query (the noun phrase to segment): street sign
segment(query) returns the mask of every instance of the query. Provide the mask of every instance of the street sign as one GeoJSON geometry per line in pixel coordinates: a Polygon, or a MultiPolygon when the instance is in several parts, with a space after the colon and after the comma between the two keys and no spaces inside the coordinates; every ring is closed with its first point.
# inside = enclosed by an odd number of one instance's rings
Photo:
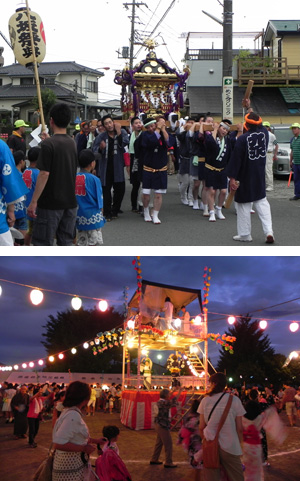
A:
{"type": "Polygon", "coordinates": [[[74,121],[74,124],[79,124],[81,120],[78,116],[77,116],[74,121]]]}
{"type": "Polygon", "coordinates": [[[234,117],[233,108],[233,77],[223,77],[223,90],[222,94],[223,98],[223,113],[222,115],[223,119],[228,119],[232,121],[233,123],[233,115],[234,117]]]}

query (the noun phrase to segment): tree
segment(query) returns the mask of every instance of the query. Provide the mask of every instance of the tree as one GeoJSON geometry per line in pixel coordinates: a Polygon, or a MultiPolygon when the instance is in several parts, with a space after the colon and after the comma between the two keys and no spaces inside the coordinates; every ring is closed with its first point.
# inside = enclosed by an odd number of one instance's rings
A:
{"type": "MultiPolygon", "coordinates": [[[[41,94],[43,109],[46,124],[49,123],[49,114],[52,107],[57,101],[57,98],[55,94],[51,89],[47,88],[46,88],[42,90],[41,89],[41,94]]],[[[34,107],[37,111],[39,108],[38,98],[36,96],[33,100],[34,107]]]]}
{"type": "Polygon", "coordinates": [[[92,310],[86,310],[82,308],[77,311],[69,310],[62,312],[58,312],[55,317],[51,315],[43,328],[47,331],[41,335],[46,339],[41,342],[49,355],[56,354],[67,351],[63,360],[55,360],[55,363],[50,363],[47,359],[46,368],[47,371],[65,372],[70,369],[73,372],[117,372],[121,373],[122,367],[122,347],[115,347],[108,349],[100,354],[94,355],[91,347],[85,349],[81,346],[85,341],[95,338],[98,332],[109,331],[114,328],[123,326],[123,315],[119,313],[112,308],[103,313],[96,309],[92,310]],[[74,356],[70,350],[73,346],[78,346],[77,352],[74,356]]]}
{"type": "Polygon", "coordinates": [[[262,385],[269,384],[277,384],[279,377],[283,379],[285,374],[282,368],[285,357],[279,354],[275,354],[275,352],[271,345],[269,337],[260,329],[258,320],[253,320],[248,315],[239,317],[237,322],[232,326],[228,328],[227,335],[237,337],[233,345],[234,350],[234,354],[230,354],[228,351],[220,350],[220,358],[217,367],[218,371],[226,371],[227,377],[232,377],[235,384],[258,384],[262,385]]]}

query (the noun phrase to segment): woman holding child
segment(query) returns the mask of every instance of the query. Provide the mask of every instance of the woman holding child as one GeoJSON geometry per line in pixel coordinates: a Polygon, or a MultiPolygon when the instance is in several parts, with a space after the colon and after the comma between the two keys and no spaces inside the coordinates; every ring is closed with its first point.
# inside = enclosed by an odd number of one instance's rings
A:
{"type": "Polygon", "coordinates": [[[102,444],[106,441],[101,438],[90,438],[88,428],[83,418],[83,413],[90,399],[90,388],[88,384],[79,381],[75,381],[70,384],[66,391],[66,395],[63,404],[65,408],[56,423],[53,430],[53,446],[55,450],[52,478],[52,481],[83,481],[86,463],[85,459],[85,455],[89,455],[97,448],[93,445],[102,444]]]}

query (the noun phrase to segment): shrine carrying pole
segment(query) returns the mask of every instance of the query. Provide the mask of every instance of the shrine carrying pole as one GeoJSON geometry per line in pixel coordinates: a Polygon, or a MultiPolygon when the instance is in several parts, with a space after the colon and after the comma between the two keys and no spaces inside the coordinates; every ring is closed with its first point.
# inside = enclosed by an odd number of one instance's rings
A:
{"type": "Polygon", "coordinates": [[[38,70],[36,57],[35,50],[33,34],[30,16],[30,12],[28,0],[26,0],[26,8],[28,19],[29,32],[32,51],[33,61],[35,80],[36,81],[37,95],[39,107],[41,121],[42,127],[42,132],[46,130],[45,123],[42,101],[40,84],[38,70]]]}

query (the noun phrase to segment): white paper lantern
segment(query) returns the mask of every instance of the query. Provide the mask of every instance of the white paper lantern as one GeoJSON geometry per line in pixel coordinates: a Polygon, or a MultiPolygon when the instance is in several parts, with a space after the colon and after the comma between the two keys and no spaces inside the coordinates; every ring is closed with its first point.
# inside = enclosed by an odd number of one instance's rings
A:
{"type": "MultiPolygon", "coordinates": [[[[12,46],[16,60],[22,65],[26,65],[31,63],[34,61],[31,42],[27,10],[25,9],[19,9],[9,18],[9,33],[12,46]]],[[[46,41],[43,23],[40,17],[37,13],[30,11],[31,26],[32,30],[36,61],[41,64],[46,54],[46,41]]]]}

